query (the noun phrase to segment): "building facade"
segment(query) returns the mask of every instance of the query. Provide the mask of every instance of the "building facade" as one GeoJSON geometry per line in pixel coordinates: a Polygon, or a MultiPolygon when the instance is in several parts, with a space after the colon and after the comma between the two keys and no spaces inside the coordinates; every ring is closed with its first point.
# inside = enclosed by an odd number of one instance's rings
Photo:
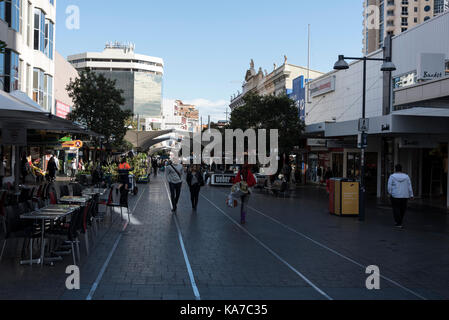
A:
{"type": "MultiPolygon", "coordinates": [[[[367,158],[367,183],[368,193],[382,197],[387,196],[386,187],[388,178],[397,163],[402,164],[405,172],[409,173],[417,197],[435,202],[441,206],[449,206],[448,187],[449,100],[449,19],[448,11],[394,37],[384,45],[391,48],[391,55],[387,49],[374,51],[368,57],[383,58],[390,56],[397,70],[386,76],[381,70],[381,61],[367,61],[367,85],[366,116],[369,120],[367,158]]],[[[360,178],[360,149],[358,148],[359,120],[362,116],[362,104],[363,62],[359,61],[349,64],[349,69],[340,71],[332,71],[311,82],[310,87],[324,88],[310,93],[311,103],[306,114],[306,131],[309,135],[308,150],[304,162],[312,176],[318,167],[330,167],[336,176],[356,179],[360,178]]]]}
{"type": "Polygon", "coordinates": [[[124,92],[125,103],[123,109],[130,110],[144,122],[145,118],[162,117],[162,96],[164,65],[163,59],[139,54],[135,53],[135,47],[131,44],[123,44],[115,42],[107,44],[103,52],[88,52],[69,56],[67,60],[79,71],[89,69],[97,73],[103,74],[105,77],[116,81],[116,86],[124,92]]]}
{"type": "Polygon", "coordinates": [[[163,130],[168,130],[185,131],[193,133],[200,131],[199,116],[199,112],[194,105],[185,104],[180,100],[176,100],[173,104],[173,106],[167,106],[164,112],[162,122],[162,126],[163,130]]]}
{"type": "Polygon", "coordinates": [[[1,80],[0,89],[10,93],[17,90],[24,92],[44,109],[55,114],[54,101],[55,54],[56,0],[8,0],[0,2],[0,40],[6,43],[5,53],[0,54],[0,66],[1,80]]]}
{"type": "Polygon", "coordinates": [[[66,89],[67,86],[71,81],[76,79],[79,75],[76,69],[61,55],[57,52],[55,52],[55,82],[54,86],[55,98],[55,115],[62,118],[66,118],[68,114],[72,111],[73,106],[73,102],[72,98],[70,98],[66,89]]]}
{"type": "Polygon", "coordinates": [[[449,10],[449,0],[363,0],[364,11],[363,34],[363,54],[368,54],[382,48],[384,39],[388,35],[392,36],[397,35],[442,13],[449,10]]]}
{"type": "Polygon", "coordinates": [[[293,89],[293,81],[301,76],[310,79],[316,78],[322,75],[323,73],[287,63],[287,58],[285,57],[284,65],[278,67],[274,64],[274,70],[270,73],[259,68],[258,72],[256,72],[254,61],[251,59],[250,68],[246,73],[245,78],[242,88],[242,92],[232,96],[230,106],[231,110],[244,104],[244,98],[247,94],[252,93],[263,95],[287,95],[292,93],[293,89]]]}

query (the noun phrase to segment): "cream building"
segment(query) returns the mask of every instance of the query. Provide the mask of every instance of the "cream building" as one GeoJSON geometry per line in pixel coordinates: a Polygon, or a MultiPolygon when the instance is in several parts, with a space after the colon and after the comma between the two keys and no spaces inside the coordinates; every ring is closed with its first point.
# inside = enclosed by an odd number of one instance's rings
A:
{"type": "Polygon", "coordinates": [[[384,40],[387,35],[397,35],[442,13],[449,9],[449,0],[363,0],[364,15],[363,32],[363,54],[368,54],[382,48],[384,40]],[[378,8],[378,12],[372,10],[371,6],[378,8]]]}
{"type": "Polygon", "coordinates": [[[162,58],[148,56],[136,53],[134,44],[124,44],[115,42],[113,43],[107,43],[103,52],[88,52],[69,56],[67,59],[78,71],[89,69],[97,73],[101,73],[108,78],[116,81],[116,86],[120,89],[124,91],[125,104],[122,108],[130,110],[143,121],[146,118],[160,118],[162,114],[162,86],[164,70],[164,62],[162,58]]]}
{"type": "Polygon", "coordinates": [[[305,78],[314,79],[323,75],[323,73],[287,63],[287,58],[285,57],[284,65],[278,67],[274,64],[274,70],[269,74],[265,69],[265,73],[260,67],[256,73],[254,62],[255,61],[251,60],[250,67],[245,76],[245,81],[242,87],[242,92],[232,96],[230,106],[231,110],[244,104],[243,98],[250,93],[255,93],[261,95],[277,95],[287,94],[293,87],[293,80],[303,75],[305,78]]]}
{"type": "Polygon", "coordinates": [[[0,2],[0,40],[7,44],[6,52],[0,56],[1,89],[8,92],[19,90],[24,92],[37,103],[50,112],[54,113],[54,104],[55,44],[56,0],[9,0],[0,2]]]}
{"type": "Polygon", "coordinates": [[[67,86],[71,81],[76,79],[79,75],[77,71],[63,56],[56,52],[55,57],[55,85],[54,83],[55,91],[55,114],[60,117],[66,118],[67,114],[71,112],[73,106],[73,102],[68,93],[66,89],[67,86]]]}

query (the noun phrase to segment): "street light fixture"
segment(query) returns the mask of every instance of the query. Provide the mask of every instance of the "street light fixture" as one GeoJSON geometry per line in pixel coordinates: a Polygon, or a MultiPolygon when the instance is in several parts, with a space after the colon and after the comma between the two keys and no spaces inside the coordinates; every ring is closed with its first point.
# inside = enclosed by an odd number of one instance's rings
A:
{"type": "MultiPolygon", "coordinates": [[[[338,60],[335,64],[334,67],[335,70],[345,70],[349,69],[349,66],[345,59],[352,60],[363,60],[363,92],[362,115],[362,119],[365,124],[366,122],[366,67],[367,61],[383,61],[381,68],[381,72],[391,72],[396,70],[396,66],[391,62],[391,58],[369,58],[365,56],[363,57],[346,57],[343,55],[339,55],[338,60]]],[[[365,196],[366,192],[365,183],[365,150],[367,146],[364,142],[367,134],[366,132],[366,128],[360,128],[362,136],[361,153],[361,173],[360,184],[359,207],[359,220],[364,222],[365,218],[365,196]]]]}

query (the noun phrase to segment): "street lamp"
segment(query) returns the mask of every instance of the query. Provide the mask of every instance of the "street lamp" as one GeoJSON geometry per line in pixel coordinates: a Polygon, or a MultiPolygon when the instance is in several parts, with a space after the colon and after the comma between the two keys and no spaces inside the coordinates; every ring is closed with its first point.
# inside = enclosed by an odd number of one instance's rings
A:
{"type": "MultiPolygon", "coordinates": [[[[352,60],[363,60],[363,91],[362,114],[362,118],[360,123],[366,124],[366,65],[367,61],[382,61],[384,62],[381,67],[381,72],[391,72],[396,70],[395,65],[391,62],[391,58],[369,58],[365,56],[363,57],[346,57],[343,55],[339,55],[338,60],[335,64],[334,67],[335,70],[345,70],[349,69],[349,66],[345,59],[352,60]]],[[[367,132],[366,134],[367,129],[365,125],[361,126],[359,124],[359,129],[362,135],[361,154],[361,173],[360,184],[359,207],[359,220],[364,222],[365,218],[365,196],[366,192],[365,183],[365,150],[367,146],[365,143],[367,132]]]]}

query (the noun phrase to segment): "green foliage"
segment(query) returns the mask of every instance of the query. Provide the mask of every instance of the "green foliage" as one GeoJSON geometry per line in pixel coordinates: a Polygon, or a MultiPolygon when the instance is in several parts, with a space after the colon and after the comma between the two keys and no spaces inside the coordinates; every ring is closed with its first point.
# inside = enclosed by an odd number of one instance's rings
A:
{"type": "Polygon", "coordinates": [[[249,94],[244,99],[246,105],[234,109],[231,115],[230,129],[240,129],[244,130],[251,129],[279,129],[279,147],[282,153],[287,153],[291,151],[294,146],[298,145],[304,128],[304,124],[299,118],[298,110],[294,101],[286,96],[276,96],[272,95],[266,96],[261,96],[253,94],[249,94]]]}
{"type": "Polygon", "coordinates": [[[107,79],[102,74],[97,74],[89,70],[81,72],[79,77],[72,81],[66,88],[70,97],[74,100],[74,105],[73,111],[69,115],[69,119],[73,121],[77,121],[85,125],[91,130],[105,136],[106,142],[114,145],[121,144],[126,133],[127,129],[125,123],[132,115],[131,111],[124,111],[119,107],[124,104],[123,91],[119,90],[115,87],[115,81],[107,79]]]}

